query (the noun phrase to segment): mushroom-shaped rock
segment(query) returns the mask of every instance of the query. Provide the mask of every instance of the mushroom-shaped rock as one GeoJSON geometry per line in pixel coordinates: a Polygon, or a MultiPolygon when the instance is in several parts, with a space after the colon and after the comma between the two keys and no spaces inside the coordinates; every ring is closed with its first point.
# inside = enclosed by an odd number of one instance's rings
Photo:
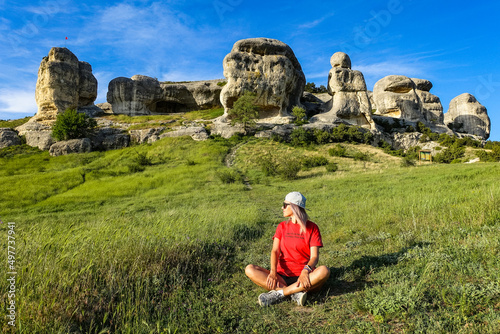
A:
{"type": "Polygon", "coordinates": [[[233,108],[233,103],[248,90],[256,94],[256,103],[260,109],[259,118],[278,118],[282,117],[289,118],[291,110],[294,106],[301,106],[300,101],[305,85],[305,77],[300,65],[291,48],[283,42],[274,39],[262,38],[243,39],[235,43],[231,51],[223,60],[224,75],[227,79],[227,83],[222,90],[220,98],[221,102],[224,107],[226,116],[229,109],[233,108]]]}
{"type": "Polygon", "coordinates": [[[425,119],[421,112],[420,100],[415,89],[416,89],[415,83],[410,78],[399,75],[390,75],[381,79],[374,85],[373,96],[377,109],[376,114],[396,118],[400,118],[412,121],[421,121],[425,119]]]}
{"type": "Polygon", "coordinates": [[[457,132],[479,136],[485,139],[489,139],[491,123],[485,107],[478,102],[474,96],[468,93],[464,93],[452,99],[449,105],[448,112],[444,114],[444,122],[449,128],[457,132]]]}
{"type": "Polygon", "coordinates": [[[433,87],[432,83],[428,80],[423,79],[411,78],[411,79],[415,84],[415,90],[420,100],[421,104],[421,111],[425,119],[432,124],[438,125],[442,125],[444,120],[443,107],[439,98],[428,91],[433,87]]]}
{"type": "Polygon", "coordinates": [[[348,55],[342,52],[337,52],[331,58],[331,62],[332,68],[329,73],[327,92],[332,96],[331,107],[327,112],[319,114],[311,118],[310,122],[330,123],[341,122],[364,127],[369,129],[376,127],[371,117],[371,104],[367,92],[366,85],[363,74],[359,71],[351,70],[351,61],[348,55]]]}

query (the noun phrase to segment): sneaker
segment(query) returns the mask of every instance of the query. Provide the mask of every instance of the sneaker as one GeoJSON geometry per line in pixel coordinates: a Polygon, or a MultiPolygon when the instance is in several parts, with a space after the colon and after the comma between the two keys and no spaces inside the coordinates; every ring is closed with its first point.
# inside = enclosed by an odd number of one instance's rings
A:
{"type": "Polygon", "coordinates": [[[291,295],[291,299],[296,302],[300,306],[304,306],[306,301],[307,295],[307,293],[305,292],[298,292],[291,295]]]}
{"type": "Polygon", "coordinates": [[[259,305],[262,306],[267,306],[278,303],[284,300],[286,298],[282,294],[275,290],[268,291],[270,292],[260,294],[258,298],[259,305]]]}

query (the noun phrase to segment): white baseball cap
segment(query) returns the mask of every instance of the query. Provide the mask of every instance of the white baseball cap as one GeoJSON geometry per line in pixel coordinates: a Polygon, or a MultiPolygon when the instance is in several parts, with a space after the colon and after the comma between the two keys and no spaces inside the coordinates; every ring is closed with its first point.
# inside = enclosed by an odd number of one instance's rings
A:
{"type": "Polygon", "coordinates": [[[306,207],[306,198],[299,192],[292,192],[288,194],[287,194],[285,198],[285,201],[287,201],[300,207],[305,209],[306,207]]]}

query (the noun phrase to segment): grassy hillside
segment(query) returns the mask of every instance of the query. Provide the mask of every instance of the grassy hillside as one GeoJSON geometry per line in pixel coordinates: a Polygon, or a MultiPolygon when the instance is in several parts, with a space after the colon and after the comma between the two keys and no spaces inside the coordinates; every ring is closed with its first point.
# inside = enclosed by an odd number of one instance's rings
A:
{"type": "MultiPolygon", "coordinates": [[[[370,146],[345,144],[350,153],[363,153],[367,159],[332,157],[327,152],[336,144],[299,148],[267,140],[245,139],[193,141],[189,138],[166,138],[155,143],[113,151],[51,157],[47,153],[26,148],[0,158],[0,201],[2,248],[7,249],[7,222],[16,222],[17,333],[262,333],[496,333],[500,331],[500,163],[402,166],[400,160],[370,146]],[[303,192],[307,198],[311,218],[320,226],[325,246],[321,251],[320,263],[330,267],[332,274],[322,292],[310,296],[304,308],[288,302],[267,308],[258,307],[257,297],[262,291],[245,277],[243,270],[248,263],[268,266],[272,237],[277,224],[282,220],[280,207],[285,195],[294,190],[303,192]],[[300,157],[323,157],[338,166],[337,172],[327,172],[324,166],[300,170],[297,180],[285,180],[279,176],[267,176],[261,162],[268,156],[291,161],[300,157]]],[[[7,293],[2,291],[2,318],[7,314],[7,293]]],[[[14,332],[3,322],[3,332],[14,332]]],[[[8,276],[3,269],[3,282],[8,276]]]]}

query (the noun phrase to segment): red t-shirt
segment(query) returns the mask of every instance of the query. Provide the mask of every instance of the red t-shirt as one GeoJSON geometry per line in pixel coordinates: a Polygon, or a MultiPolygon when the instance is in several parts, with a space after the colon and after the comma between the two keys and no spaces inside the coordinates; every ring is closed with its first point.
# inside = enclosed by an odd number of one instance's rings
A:
{"type": "Polygon", "coordinates": [[[314,246],[323,247],[321,235],[318,226],[314,223],[310,221],[307,221],[306,226],[306,232],[301,234],[300,231],[300,225],[285,221],[279,224],[273,237],[280,240],[280,254],[277,266],[277,273],[288,277],[299,276],[304,267],[310,259],[310,247],[314,246]]]}

